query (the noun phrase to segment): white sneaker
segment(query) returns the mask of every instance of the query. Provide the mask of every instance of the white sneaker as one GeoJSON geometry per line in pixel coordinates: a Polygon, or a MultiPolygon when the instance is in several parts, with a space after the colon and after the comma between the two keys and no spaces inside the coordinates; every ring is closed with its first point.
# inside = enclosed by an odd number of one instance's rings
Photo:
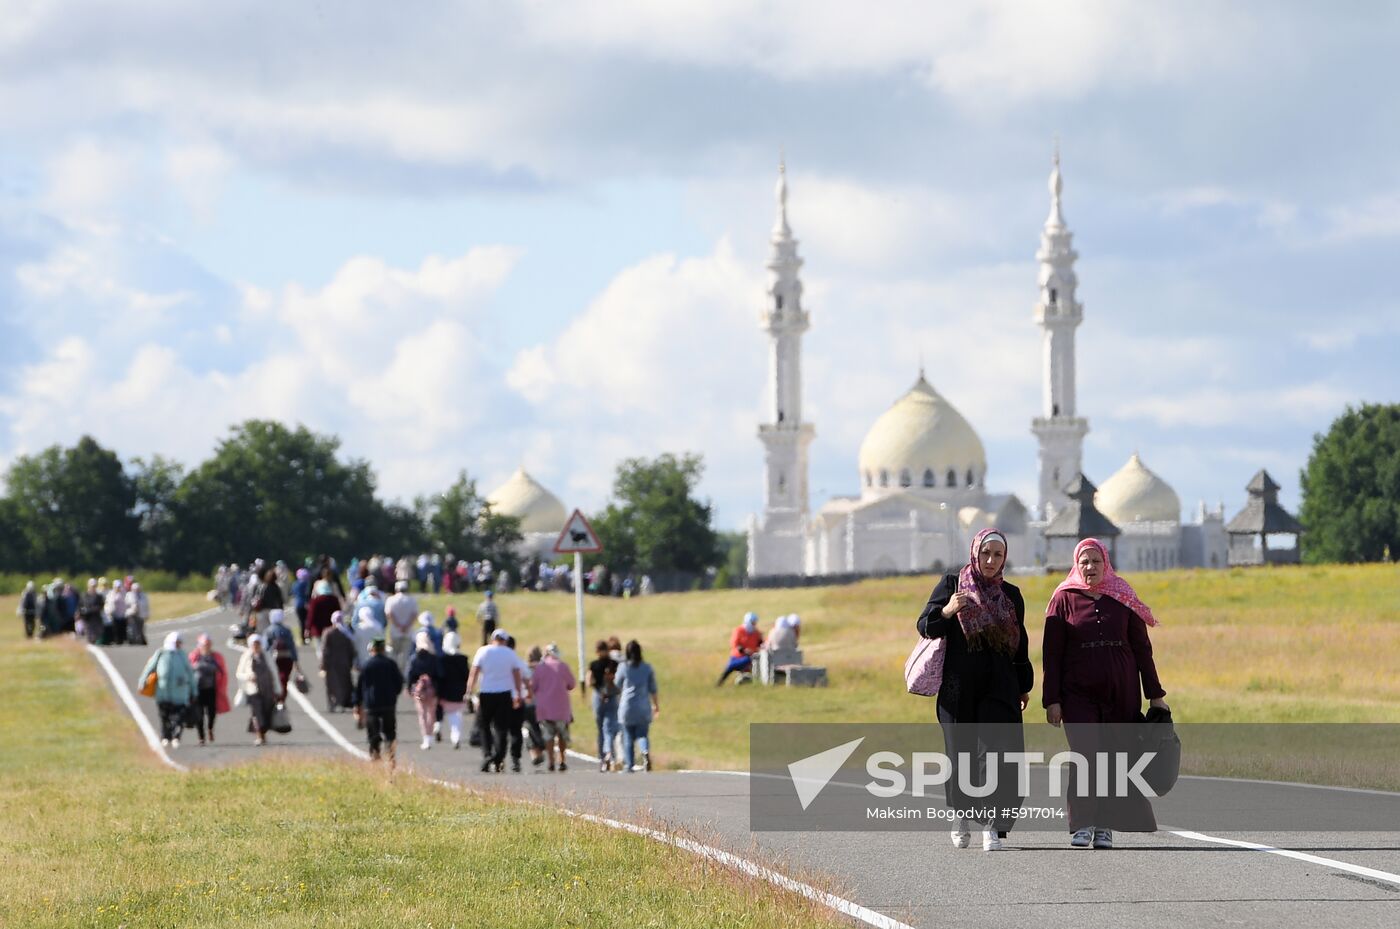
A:
{"type": "Polygon", "coordinates": [[[1094,833],[1094,829],[1084,828],[1076,831],[1073,835],[1070,843],[1072,847],[1081,848],[1089,848],[1093,840],[1094,833]]]}
{"type": "Polygon", "coordinates": [[[423,738],[420,748],[423,750],[430,750],[432,743],[431,737],[423,738]]]}
{"type": "Polygon", "coordinates": [[[168,747],[170,744],[170,740],[166,738],[161,738],[161,745],[164,747],[168,747]]]}
{"type": "Polygon", "coordinates": [[[171,747],[176,748],[180,747],[180,739],[176,738],[170,741],[171,747]]]}
{"type": "Polygon", "coordinates": [[[1096,829],[1093,834],[1092,845],[1093,849],[1112,849],[1113,845],[1113,836],[1111,830],[1100,830],[1096,829]]]}
{"type": "Polygon", "coordinates": [[[999,851],[1004,850],[1004,845],[995,828],[984,830],[983,835],[983,847],[985,852],[999,851]]]}
{"type": "Polygon", "coordinates": [[[964,849],[969,847],[971,835],[965,820],[958,820],[957,827],[950,831],[950,836],[952,843],[955,848],[964,849]]]}

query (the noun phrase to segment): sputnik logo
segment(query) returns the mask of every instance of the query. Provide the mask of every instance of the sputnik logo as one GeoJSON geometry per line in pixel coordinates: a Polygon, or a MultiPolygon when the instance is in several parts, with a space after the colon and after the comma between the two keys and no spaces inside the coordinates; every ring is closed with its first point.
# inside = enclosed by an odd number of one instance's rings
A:
{"type": "Polygon", "coordinates": [[[793,762],[788,765],[788,770],[802,808],[805,811],[866,738],[862,737],[852,741],[793,762]]]}

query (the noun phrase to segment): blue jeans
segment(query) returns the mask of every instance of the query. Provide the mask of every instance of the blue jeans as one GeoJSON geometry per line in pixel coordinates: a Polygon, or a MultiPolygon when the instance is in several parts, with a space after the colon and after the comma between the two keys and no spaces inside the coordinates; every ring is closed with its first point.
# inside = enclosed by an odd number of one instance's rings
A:
{"type": "Polygon", "coordinates": [[[630,772],[635,763],[635,748],[639,742],[641,751],[649,754],[649,740],[648,736],[650,721],[622,725],[623,737],[625,771],[630,772]]]}
{"type": "Polygon", "coordinates": [[[595,691],[592,698],[592,703],[597,729],[597,753],[600,759],[607,757],[611,754],[614,737],[618,731],[618,697],[603,698],[595,691]]]}

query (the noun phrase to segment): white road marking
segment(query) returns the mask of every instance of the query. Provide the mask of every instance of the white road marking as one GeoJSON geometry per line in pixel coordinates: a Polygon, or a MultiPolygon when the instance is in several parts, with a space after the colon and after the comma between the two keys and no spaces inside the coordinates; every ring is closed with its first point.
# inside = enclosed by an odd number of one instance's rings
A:
{"type": "Polygon", "coordinates": [[[1239,840],[1229,839],[1191,831],[1173,831],[1169,834],[1192,840],[1263,852],[1340,870],[1357,875],[1394,884],[1400,885],[1400,875],[1294,850],[1280,848],[1263,844],[1239,840]]]}
{"type": "Polygon", "coordinates": [[[168,754],[153,726],[136,701],[135,696],[108,657],[104,652],[95,646],[88,644],[87,649],[94,657],[109,677],[118,695],[136,722],[151,748],[163,762],[178,771],[188,771],[187,767],[173,760],[168,754]]]}

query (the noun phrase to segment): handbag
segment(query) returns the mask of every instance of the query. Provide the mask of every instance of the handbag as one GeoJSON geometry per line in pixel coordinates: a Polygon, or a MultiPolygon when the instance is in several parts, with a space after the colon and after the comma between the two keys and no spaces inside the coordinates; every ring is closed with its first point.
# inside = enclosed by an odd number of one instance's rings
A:
{"type": "Polygon", "coordinates": [[[922,638],[906,660],[904,672],[908,692],[915,695],[928,696],[935,696],[940,688],[943,676],[945,652],[943,638],[932,639],[922,638]]]}
{"type": "Polygon", "coordinates": [[[1153,757],[1142,770],[1142,779],[1159,797],[1167,794],[1174,786],[1180,774],[1181,742],[1175,730],[1170,710],[1153,707],[1144,715],[1139,713],[1139,723],[1137,728],[1138,748],[1142,755],[1152,751],[1153,757]]]}
{"type": "Polygon", "coordinates": [[[275,732],[283,734],[291,732],[292,728],[289,716],[284,704],[278,703],[271,714],[270,729],[275,732]]]}
{"type": "Polygon", "coordinates": [[[306,678],[302,673],[298,672],[293,679],[293,685],[298,692],[304,695],[309,692],[309,684],[306,678]]]}
{"type": "Polygon", "coordinates": [[[153,670],[146,677],[140,689],[139,693],[143,696],[150,697],[154,697],[156,693],[158,684],[158,673],[153,670]]]}
{"type": "Polygon", "coordinates": [[[240,685],[236,691],[233,700],[233,706],[240,707],[246,704],[247,700],[247,693],[240,685]]]}

